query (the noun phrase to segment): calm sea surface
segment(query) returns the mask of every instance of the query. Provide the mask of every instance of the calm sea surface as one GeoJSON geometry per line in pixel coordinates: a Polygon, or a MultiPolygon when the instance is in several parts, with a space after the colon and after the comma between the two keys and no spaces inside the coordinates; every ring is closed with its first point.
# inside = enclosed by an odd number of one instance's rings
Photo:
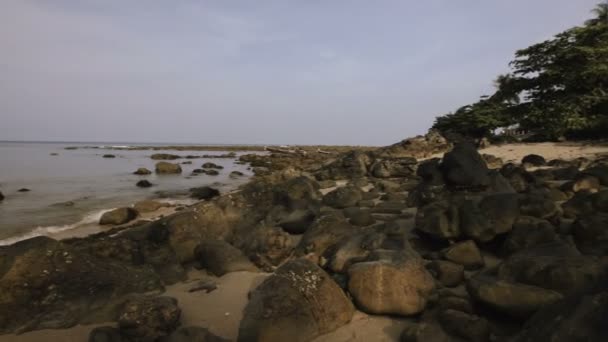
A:
{"type": "MultiPolygon", "coordinates": [[[[180,155],[219,155],[227,152],[183,151],[165,151],[88,149],[65,150],[65,146],[81,146],[102,145],[98,143],[44,143],[0,142],[0,190],[5,196],[4,201],[0,201],[0,244],[14,241],[22,237],[40,235],[47,231],[57,231],[69,229],[77,224],[97,221],[103,211],[120,206],[126,206],[143,199],[162,197],[177,200],[186,200],[189,188],[206,185],[213,185],[224,191],[233,189],[246,181],[247,176],[234,181],[228,176],[231,171],[238,170],[248,175],[247,166],[234,164],[235,159],[179,159],[171,162],[179,163],[190,160],[192,165],[181,165],[183,171],[181,175],[158,175],[139,176],[131,174],[139,167],[144,167],[153,171],[156,161],[149,158],[152,153],[168,153],[180,155]],[[201,175],[190,177],[191,171],[208,161],[224,166],[219,176],[201,175]],[[143,189],[135,186],[136,181],[146,179],[156,186],[143,189]],[[115,154],[117,158],[102,158],[102,154],[115,154]],[[30,192],[18,192],[22,188],[28,188],[30,192]]],[[[107,143],[102,146],[126,145],[107,143]]]]}

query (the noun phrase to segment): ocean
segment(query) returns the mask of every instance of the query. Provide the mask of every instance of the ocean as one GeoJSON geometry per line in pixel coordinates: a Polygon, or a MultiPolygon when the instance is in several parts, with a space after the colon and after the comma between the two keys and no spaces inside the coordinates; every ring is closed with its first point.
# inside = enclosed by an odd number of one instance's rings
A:
{"type": "Polygon", "coordinates": [[[250,174],[246,165],[235,164],[235,159],[214,158],[178,159],[170,162],[179,163],[190,160],[193,164],[182,164],[182,175],[156,175],[140,176],[132,174],[137,168],[144,167],[154,171],[155,161],[149,157],[155,153],[167,153],[179,155],[218,155],[228,153],[223,151],[123,150],[111,150],[102,147],[111,146],[125,146],[125,143],[76,143],[0,142],[0,190],[6,198],[0,202],[0,246],[35,236],[69,230],[85,224],[95,224],[104,211],[123,206],[128,206],[140,200],[160,198],[164,201],[188,204],[193,202],[188,196],[188,189],[200,186],[211,185],[223,192],[232,190],[247,181],[250,174]],[[225,167],[218,176],[200,175],[190,176],[192,170],[209,161],[225,167]],[[146,179],[155,185],[149,188],[140,188],[134,185],[141,179],[146,179]],[[231,171],[242,171],[246,176],[235,179],[228,177],[231,171]],[[114,154],[117,158],[103,158],[103,154],[114,154]],[[66,146],[74,146],[79,148],[66,150],[66,146]],[[26,192],[19,192],[23,188],[31,190],[26,192]],[[99,148],[84,148],[95,145],[99,148]]]}

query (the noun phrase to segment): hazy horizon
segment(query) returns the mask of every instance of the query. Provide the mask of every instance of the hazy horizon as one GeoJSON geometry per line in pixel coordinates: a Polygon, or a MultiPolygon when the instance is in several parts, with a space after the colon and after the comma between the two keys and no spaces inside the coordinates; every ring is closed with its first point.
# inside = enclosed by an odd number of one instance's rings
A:
{"type": "Polygon", "coordinates": [[[195,1],[191,0],[131,2],[113,0],[55,1],[33,0],[4,0],[0,8],[0,141],[185,143],[198,144],[271,144],[388,145],[407,137],[425,133],[436,116],[450,112],[492,91],[493,78],[508,71],[508,64],[516,50],[544,40],[591,17],[591,10],[599,0],[557,0],[496,2],[439,0],[413,3],[391,0],[373,2],[363,1],[195,1]]]}

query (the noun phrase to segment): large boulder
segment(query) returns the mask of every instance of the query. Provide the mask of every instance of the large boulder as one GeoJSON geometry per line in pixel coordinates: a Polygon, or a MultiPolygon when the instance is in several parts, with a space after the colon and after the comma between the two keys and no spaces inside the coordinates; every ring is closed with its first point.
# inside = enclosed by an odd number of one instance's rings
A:
{"type": "Polygon", "coordinates": [[[222,276],[227,273],[239,271],[247,271],[256,272],[258,270],[248,258],[238,249],[224,241],[220,240],[204,240],[196,247],[195,252],[196,257],[202,266],[210,271],[217,276],[222,276]]]}
{"type": "Polygon", "coordinates": [[[603,291],[570,297],[543,308],[527,321],[520,332],[510,341],[517,342],[529,342],[533,341],[546,342],[567,342],[578,341],[599,342],[608,341],[608,291],[603,291]]]}
{"type": "Polygon", "coordinates": [[[187,210],[180,211],[168,216],[150,223],[136,232],[128,232],[125,234],[137,234],[141,232],[146,235],[146,239],[150,240],[156,243],[163,243],[167,241],[169,245],[176,255],[180,262],[185,263],[194,260],[194,250],[203,239],[223,239],[232,234],[234,227],[243,220],[242,212],[239,208],[228,203],[224,203],[221,199],[219,201],[207,202],[202,202],[187,210]]]}
{"type": "Polygon", "coordinates": [[[263,225],[258,225],[252,228],[250,227],[233,235],[232,243],[242,251],[251,260],[259,267],[265,270],[271,270],[285,261],[292,255],[297,243],[296,237],[286,232],[279,227],[263,225]]]}
{"type": "Polygon", "coordinates": [[[361,190],[359,188],[351,186],[344,186],[336,189],[326,194],[323,198],[323,203],[328,206],[341,209],[344,208],[356,206],[359,201],[362,200],[363,195],[361,190]]]}
{"type": "Polygon", "coordinates": [[[417,314],[425,309],[428,297],[434,289],[434,280],[430,273],[426,270],[421,260],[413,259],[400,264],[394,264],[380,261],[356,263],[348,269],[349,278],[348,289],[353,297],[358,308],[372,314],[387,314],[408,316],[417,314]]]}
{"type": "Polygon", "coordinates": [[[298,259],[286,263],[277,269],[275,273],[269,277],[251,293],[249,302],[245,308],[239,329],[238,342],[255,341],[259,342],[270,341],[309,341],[322,334],[328,333],[344,325],[350,321],[354,312],[354,307],[342,290],[326,272],[306,259],[298,259]]]}
{"type": "Polygon", "coordinates": [[[191,197],[201,200],[209,200],[220,195],[220,191],[216,189],[208,186],[201,186],[203,187],[199,187],[190,189],[191,195],[191,197]]]}
{"type": "Polygon", "coordinates": [[[319,190],[319,185],[316,181],[304,176],[299,176],[288,180],[274,186],[273,191],[273,203],[277,205],[281,205],[290,210],[302,209],[309,208],[313,204],[321,200],[322,196],[319,190]]]}
{"type": "Polygon", "coordinates": [[[439,201],[420,208],[417,212],[415,222],[416,226],[416,230],[427,236],[440,240],[448,240],[457,238],[461,236],[459,208],[457,206],[446,201],[439,201]]]}
{"type": "Polygon", "coordinates": [[[467,280],[467,290],[470,296],[477,302],[495,310],[500,313],[509,315],[519,318],[527,318],[542,307],[553,303],[561,299],[562,295],[558,292],[546,289],[540,287],[505,281],[482,275],[477,275],[467,280]]]}
{"type": "Polygon", "coordinates": [[[469,270],[476,269],[483,267],[485,263],[477,246],[474,241],[470,240],[456,243],[442,251],[443,257],[448,260],[460,265],[469,270]]]}
{"type": "Polygon", "coordinates": [[[437,153],[441,153],[446,151],[452,146],[438,131],[432,130],[423,136],[418,136],[404,140],[395,144],[380,149],[375,153],[380,157],[389,157],[396,158],[405,157],[424,158],[437,153]]]}
{"type": "Polygon", "coordinates": [[[473,145],[466,143],[462,143],[457,145],[449,152],[444,155],[441,163],[441,167],[446,183],[451,186],[457,188],[486,188],[489,184],[488,169],[486,163],[473,145]]]}
{"type": "Polygon", "coordinates": [[[180,174],[182,171],[181,166],[178,164],[171,163],[167,162],[157,162],[155,166],[155,170],[157,174],[180,174]]]}
{"type": "Polygon", "coordinates": [[[303,235],[296,248],[296,255],[302,256],[311,254],[317,257],[324,255],[328,248],[334,246],[357,233],[359,229],[349,223],[341,216],[331,214],[327,214],[318,218],[308,229],[303,235]]]}
{"type": "Polygon", "coordinates": [[[336,160],[325,166],[315,173],[316,178],[319,180],[330,180],[349,179],[367,176],[368,172],[368,169],[372,163],[373,159],[370,155],[371,154],[360,151],[354,150],[338,157],[336,160]]]}
{"type": "Polygon", "coordinates": [[[445,331],[452,335],[465,339],[466,341],[477,342],[485,342],[489,340],[490,332],[490,326],[487,320],[481,317],[468,313],[452,309],[447,309],[439,313],[438,319],[445,331]]]}
{"type": "Polygon", "coordinates": [[[177,300],[170,297],[157,297],[137,296],[127,300],[119,312],[118,317],[118,325],[120,334],[132,340],[146,342],[154,342],[170,334],[179,326],[181,311],[177,304],[177,300]]]}
{"type": "Polygon", "coordinates": [[[417,160],[411,157],[403,157],[405,158],[391,159],[377,160],[371,167],[371,175],[378,178],[389,178],[406,177],[410,177],[414,176],[416,172],[416,168],[417,160]]]}
{"type": "Polygon", "coordinates": [[[461,205],[459,213],[461,229],[465,235],[479,242],[487,242],[492,240],[498,235],[509,232],[520,212],[517,193],[499,193],[485,196],[478,203],[471,200],[467,200],[461,205]]]}
{"type": "Polygon", "coordinates": [[[464,279],[464,266],[450,261],[438,260],[430,262],[427,266],[427,268],[443,286],[450,287],[454,287],[460,285],[464,279]]]}
{"type": "Polygon", "coordinates": [[[561,241],[556,229],[549,221],[528,216],[520,216],[513,225],[513,229],[507,236],[503,243],[502,250],[503,253],[509,255],[515,252],[528,248],[548,243],[561,241]]]}
{"type": "Polygon", "coordinates": [[[591,215],[581,217],[575,221],[572,227],[572,234],[578,248],[585,254],[599,255],[608,256],[608,213],[596,213],[591,215]]]}
{"type": "Polygon", "coordinates": [[[101,217],[99,223],[101,225],[119,225],[124,224],[131,221],[137,217],[139,213],[135,209],[126,207],[124,208],[120,208],[109,211],[104,213],[101,217]]]}
{"type": "Polygon", "coordinates": [[[106,322],[115,318],[108,315],[107,307],[112,307],[112,301],[128,293],[158,290],[163,288],[160,278],[149,265],[135,266],[110,258],[102,258],[46,237],[37,237],[32,239],[22,241],[10,246],[0,247],[0,294],[0,332],[5,333],[38,329],[51,329],[72,327],[82,321],[93,322],[106,322]]]}
{"type": "Polygon", "coordinates": [[[525,249],[510,256],[501,263],[498,268],[498,277],[503,280],[532,285],[556,291],[566,296],[583,293],[602,281],[608,278],[608,260],[604,260],[591,256],[578,255],[574,248],[570,251],[559,243],[549,243],[525,249]]]}

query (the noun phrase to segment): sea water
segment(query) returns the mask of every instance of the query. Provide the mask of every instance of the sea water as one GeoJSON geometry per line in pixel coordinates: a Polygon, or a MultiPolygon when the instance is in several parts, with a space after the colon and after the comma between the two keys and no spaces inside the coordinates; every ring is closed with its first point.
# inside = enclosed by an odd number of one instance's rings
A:
{"type": "Polygon", "coordinates": [[[0,190],[6,198],[0,202],[0,245],[12,243],[29,237],[67,230],[83,224],[98,222],[103,212],[113,208],[130,205],[140,200],[153,198],[188,203],[188,189],[209,184],[225,192],[233,189],[245,182],[250,174],[246,165],[235,164],[235,159],[214,158],[210,159],[178,159],[169,162],[178,163],[189,161],[193,164],[182,164],[182,175],[156,175],[140,176],[132,174],[137,168],[144,167],[154,171],[155,160],[150,159],[150,155],[156,153],[167,153],[179,155],[220,155],[228,152],[144,150],[111,150],[106,148],[114,146],[129,147],[123,143],[109,143],[97,144],[97,148],[86,148],[96,144],[89,143],[62,143],[0,142],[0,190]],[[199,175],[190,176],[193,169],[199,168],[208,160],[224,167],[218,176],[199,175]],[[149,188],[139,188],[134,185],[144,178],[155,185],[149,188]],[[230,171],[242,171],[247,176],[234,179],[229,177],[230,171]],[[103,158],[103,154],[114,154],[116,158],[103,158]],[[79,148],[66,150],[65,146],[75,146],[79,148]],[[18,192],[23,188],[28,188],[29,192],[18,192]]]}

